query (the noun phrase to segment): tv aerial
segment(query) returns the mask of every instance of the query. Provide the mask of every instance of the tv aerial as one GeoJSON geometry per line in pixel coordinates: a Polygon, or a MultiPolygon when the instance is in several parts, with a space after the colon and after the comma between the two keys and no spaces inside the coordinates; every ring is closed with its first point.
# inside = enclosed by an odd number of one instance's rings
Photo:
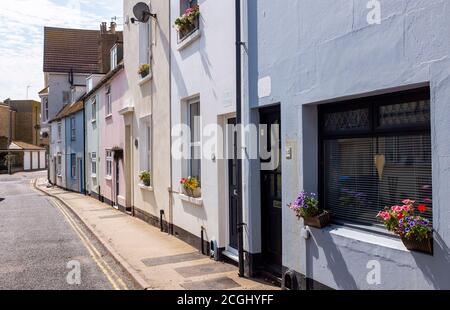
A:
{"type": "Polygon", "coordinates": [[[133,11],[135,17],[130,19],[133,24],[136,22],[147,23],[151,17],[155,19],[157,18],[157,14],[151,13],[149,5],[143,2],[139,2],[134,6],[133,11]]]}

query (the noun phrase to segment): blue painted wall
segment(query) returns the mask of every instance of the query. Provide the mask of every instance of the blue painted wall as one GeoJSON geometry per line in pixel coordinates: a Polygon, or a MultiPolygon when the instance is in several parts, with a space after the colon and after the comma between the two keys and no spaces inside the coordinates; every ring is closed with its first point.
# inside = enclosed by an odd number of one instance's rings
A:
{"type": "MultiPolygon", "coordinates": [[[[301,237],[303,226],[287,207],[283,211],[283,265],[335,289],[449,289],[450,247],[450,213],[447,203],[450,199],[450,144],[448,140],[450,106],[447,101],[450,96],[450,41],[448,37],[450,26],[450,2],[437,0],[381,0],[381,24],[368,25],[368,0],[247,0],[247,28],[246,76],[248,81],[245,90],[248,108],[245,121],[258,123],[256,108],[277,103],[281,103],[283,151],[290,145],[294,151],[294,160],[287,160],[283,153],[283,206],[293,201],[300,190],[318,191],[318,137],[317,106],[322,103],[339,101],[345,98],[355,98],[430,85],[432,109],[433,190],[435,234],[436,239],[434,257],[410,252],[397,240],[361,230],[335,226],[325,230],[311,230],[312,237],[307,241],[301,237]],[[270,95],[259,98],[258,80],[267,77],[271,79],[270,95]],[[381,283],[374,284],[367,280],[374,262],[380,266],[381,283]]],[[[258,165],[249,161],[246,172],[250,221],[258,218],[258,165]]],[[[258,226],[251,225],[250,239],[257,241],[250,248],[251,253],[259,253],[258,226]]]]}
{"type": "Polygon", "coordinates": [[[84,176],[81,169],[84,165],[84,112],[83,110],[64,118],[65,126],[66,154],[65,158],[66,174],[66,185],[67,189],[78,192],[83,192],[84,188],[84,176]],[[71,123],[72,117],[75,121],[75,138],[72,140],[71,127],[71,123]],[[75,160],[75,174],[72,176],[72,161],[75,160]]]}

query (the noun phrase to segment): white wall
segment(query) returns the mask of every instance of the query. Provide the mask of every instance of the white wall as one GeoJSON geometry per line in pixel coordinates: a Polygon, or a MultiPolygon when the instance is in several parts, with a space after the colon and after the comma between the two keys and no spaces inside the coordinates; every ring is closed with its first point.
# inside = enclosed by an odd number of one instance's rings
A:
{"type": "MultiPolygon", "coordinates": [[[[132,203],[138,216],[148,215],[159,220],[160,211],[164,211],[165,216],[164,221],[171,222],[171,215],[169,190],[171,186],[170,177],[170,78],[169,70],[170,46],[170,33],[172,29],[169,20],[169,0],[153,0],[151,4],[151,11],[157,14],[158,20],[151,19],[147,25],[151,30],[149,39],[151,43],[150,52],[151,57],[148,61],[151,65],[152,79],[142,83],[142,78],[138,73],[138,69],[141,62],[139,50],[140,42],[139,28],[145,26],[139,23],[124,25],[124,55],[126,79],[128,84],[127,91],[123,102],[124,106],[134,106],[134,113],[127,115],[124,119],[126,126],[130,126],[132,130],[132,136],[126,138],[131,140],[131,154],[125,153],[125,159],[132,167],[132,203]],[[150,119],[153,119],[152,138],[153,144],[152,149],[152,189],[147,189],[140,188],[139,172],[147,169],[147,124],[151,124],[150,119]]],[[[125,21],[133,16],[133,7],[140,0],[125,0],[124,5],[125,21]]]]}
{"type": "MultiPolygon", "coordinates": [[[[199,1],[201,14],[200,23],[201,37],[184,49],[179,52],[177,41],[177,32],[172,28],[171,43],[172,60],[171,64],[172,84],[172,126],[182,123],[185,116],[182,112],[184,100],[193,96],[199,96],[203,126],[210,124],[217,124],[222,116],[235,112],[235,66],[234,1],[230,0],[221,1],[199,1]]],[[[228,208],[226,201],[222,198],[228,190],[228,181],[224,172],[224,161],[215,162],[208,158],[202,161],[202,183],[203,207],[195,206],[180,200],[177,194],[173,195],[174,207],[174,224],[195,235],[200,236],[201,226],[205,226],[208,240],[216,239],[221,247],[226,247],[228,242],[226,217],[228,208]]],[[[183,161],[173,160],[173,182],[175,191],[180,190],[179,185],[180,179],[187,176],[183,169],[183,161]]],[[[180,13],[180,0],[171,0],[171,17],[172,25],[180,13]]]]}

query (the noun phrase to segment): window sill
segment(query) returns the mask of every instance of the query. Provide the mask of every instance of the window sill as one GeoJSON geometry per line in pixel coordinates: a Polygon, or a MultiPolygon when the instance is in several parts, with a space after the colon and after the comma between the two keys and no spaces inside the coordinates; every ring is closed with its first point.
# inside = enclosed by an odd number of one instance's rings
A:
{"type": "Polygon", "coordinates": [[[177,49],[178,51],[182,51],[201,37],[201,33],[200,29],[198,29],[185,38],[179,44],[178,42],[177,49]]]}
{"type": "Polygon", "coordinates": [[[57,177],[62,179],[63,177],[63,176],[59,174],[58,176],[57,174],[57,177]]]}
{"type": "Polygon", "coordinates": [[[327,228],[330,234],[330,235],[340,237],[357,241],[381,247],[405,252],[409,252],[404,245],[401,240],[394,235],[391,237],[382,234],[378,234],[374,231],[373,233],[366,231],[333,224],[327,228]]]}
{"type": "Polygon", "coordinates": [[[153,77],[152,73],[151,72],[145,77],[140,79],[138,83],[140,87],[141,86],[142,86],[151,81],[153,77]]]}
{"type": "Polygon", "coordinates": [[[203,199],[201,198],[194,198],[187,196],[183,194],[179,194],[179,198],[183,201],[184,201],[196,206],[203,206],[203,199]]]}
{"type": "Polygon", "coordinates": [[[96,179],[97,179],[97,175],[96,174],[92,174],[91,177],[91,178],[96,179]]]}
{"type": "Polygon", "coordinates": [[[143,184],[140,184],[138,185],[141,190],[146,191],[153,192],[154,190],[152,186],[147,186],[143,184]]]}
{"type": "Polygon", "coordinates": [[[111,176],[107,176],[106,175],[105,180],[110,181],[112,181],[113,180],[111,176]]]}
{"type": "Polygon", "coordinates": [[[91,120],[91,124],[95,124],[97,121],[98,120],[91,120]]]}
{"type": "Polygon", "coordinates": [[[109,120],[113,118],[113,116],[114,115],[110,114],[104,117],[106,118],[104,119],[109,120]]]}

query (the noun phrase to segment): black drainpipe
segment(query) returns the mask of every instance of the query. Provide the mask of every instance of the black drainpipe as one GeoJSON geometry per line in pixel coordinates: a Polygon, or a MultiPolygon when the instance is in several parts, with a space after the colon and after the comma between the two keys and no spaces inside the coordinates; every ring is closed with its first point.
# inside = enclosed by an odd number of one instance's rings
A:
{"type": "MultiPolygon", "coordinates": [[[[235,19],[236,27],[236,92],[236,105],[237,115],[236,119],[237,123],[237,129],[242,123],[242,81],[241,77],[242,73],[242,69],[241,48],[242,44],[241,37],[241,0],[235,0],[236,20],[235,19]]],[[[238,143],[239,148],[235,155],[238,164],[237,166],[238,188],[238,240],[239,262],[239,277],[245,277],[245,265],[244,258],[245,260],[244,245],[244,233],[243,212],[243,197],[242,180],[243,182],[242,173],[242,156],[238,155],[242,150],[242,143],[238,143]]],[[[239,141],[243,139],[241,134],[241,138],[239,141]]]]}

